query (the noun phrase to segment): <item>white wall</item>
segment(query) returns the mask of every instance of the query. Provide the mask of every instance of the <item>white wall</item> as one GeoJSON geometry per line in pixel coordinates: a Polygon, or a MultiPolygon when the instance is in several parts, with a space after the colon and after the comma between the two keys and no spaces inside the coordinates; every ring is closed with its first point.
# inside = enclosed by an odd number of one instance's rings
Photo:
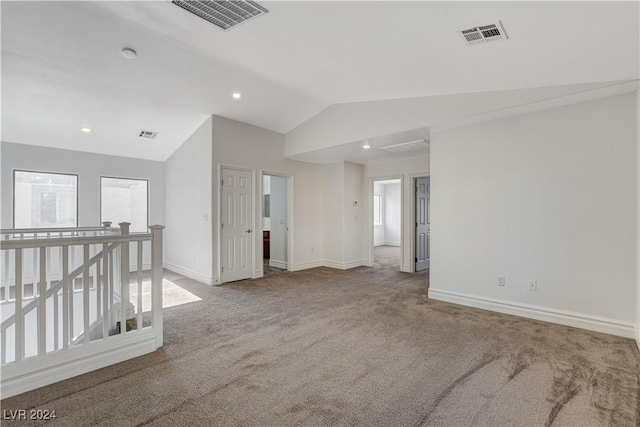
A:
{"type": "Polygon", "coordinates": [[[373,195],[377,195],[381,196],[381,204],[380,209],[381,225],[373,225],[374,242],[374,246],[380,246],[385,244],[385,226],[384,222],[385,218],[384,211],[384,207],[385,193],[384,195],[385,186],[378,182],[374,182],[373,195]]]}
{"type": "Polygon", "coordinates": [[[345,207],[344,194],[344,162],[322,165],[323,174],[322,179],[323,190],[322,195],[322,209],[323,247],[322,258],[325,264],[338,268],[344,261],[344,240],[343,227],[345,207]]]}
{"type": "Polygon", "coordinates": [[[100,176],[149,179],[149,224],[165,224],[165,198],[164,163],[160,162],[88,153],[12,143],[1,142],[1,189],[2,209],[1,218],[2,228],[12,228],[13,202],[13,169],[20,169],[38,171],[78,174],[78,226],[100,226],[100,176]]]}
{"type": "Polygon", "coordinates": [[[383,185],[385,197],[383,200],[384,204],[384,244],[391,246],[401,246],[401,183],[383,185]]]}
{"type": "Polygon", "coordinates": [[[431,141],[432,234],[430,292],[432,297],[630,336],[636,317],[636,266],[637,204],[636,101],[633,94],[626,94],[432,134],[431,141]],[[527,285],[529,279],[537,279],[537,292],[529,291],[527,285]],[[506,275],[506,287],[495,286],[499,275],[506,275]]]}
{"type": "MultiPolygon", "coordinates": [[[[343,231],[344,259],[343,257],[344,268],[350,268],[362,265],[364,258],[362,252],[362,243],[363,237],[361,224],[365,222],[364,196],[362,180],[363,166],[361,165],[348,162],[344,162],[344,204],[343,231]]],[[[332,235],[324,235],[329,237],[332,235]]]]}
{"type": "Polygon", "coordinates": [[[255,210],[254,256],[257,261],[254,277],[259,277],[263,275],[261,222],[262,214],[262,183],[260,178],[262,171],[293,176],[293,206],[295,214],[289,224],[290,233],[293,232],[294,238],[291,250],[292,254],[288,261],[294,270],[315,267],[322,264],[322,168],[317,165],[284,159],[284,135],[240,122],[213,115],[213,148],[212,152],[213,172],[213,241],[213,261],[214,283],[220,283],[219,219],[220,169],[223,165],[255,170],[254,186],[256,197],[254,202],[255,210]]]}
{"type": "Polygon", "coordinates": [[[640,91],[636,91],[636,111],[635,115],[636,121],[636,133],[637,175],[637,187],[636,210],[637,217],[636,226],[636,280],[637,284],[636,291],[636,335],[635,337],[638,348],[640,349],[640,91]]]}
{"type": "Polygon", "coordinates": [[[211,249],[212,245],[211,241],[212,231],[211,224],[212,194],[211,183],[212,119],[208,118],[172,155],[165,163],[166,195],[166,217],[168,226],[166,230],[164,255],[166,267],[194,279],[210,284],[212,280],[211,249]]]}
{"type": "MultiPolygon", "coordinates": [[[[402,189],[402,228],[401,271],[411,272],[415,264],[411,260],[412,256],[413,234],[416,227],[411,227],[413,220],[412,198],[414,194],[413,179],[418,176],[429,176],[430,162],[429,156],[421,156],[410,159],[400,160],[377,163],[365,166],[363,172],[363,185],[366,190],[366,196],[368,200],[372,200],[372,179],[383,179],[400,178],[402,189]]],[[[362,223],[363,243],[362,252],[365,258],[369,255],[369,266],[373,261],[373,244],[370,230],[372,226],[372,211],[368,211],[369,220],[362,223]]]]}
{"type": "Polygon", "coordinates": [[[269,176],[270,188],[270,265],[280,268],[287,268],[287,178],[278,176],[269,176]]]}

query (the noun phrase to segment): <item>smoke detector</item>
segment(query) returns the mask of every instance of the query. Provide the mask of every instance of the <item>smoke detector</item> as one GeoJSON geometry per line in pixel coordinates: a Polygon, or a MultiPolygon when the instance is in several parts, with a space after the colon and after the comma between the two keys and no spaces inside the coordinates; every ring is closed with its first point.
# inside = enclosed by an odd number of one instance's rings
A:
{"type": "Polygon", "coordinates": [[[195,0],[191,1],[173,0],[170,2],[226,31],[242,23],[268,13],[268,10],[255,2],[250,0],[224,1],[217,1],[195,0]]]}
{"type": "Polygon", "coordinates": [[[145,130],[141,130],[139,134],[139,137],[149,139],[154,139],[158,134],[158,132],[145,130]]]}
{"type": "Polygon", "coordinates": [[[468,45],[482,43],[495,40],[506,39],[508,38],[499,20],[494,22],[458,31],[468,45]]]}

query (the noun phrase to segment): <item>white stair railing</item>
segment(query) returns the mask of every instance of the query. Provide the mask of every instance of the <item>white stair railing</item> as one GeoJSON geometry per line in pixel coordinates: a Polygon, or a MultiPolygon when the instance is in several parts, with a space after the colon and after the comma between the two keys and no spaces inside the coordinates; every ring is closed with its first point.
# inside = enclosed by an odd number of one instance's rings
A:
{"type": "Polygon", "coordinates": [[[2,269],[0,277],[2,320],[0,324],[0,356],[3,374],[2,378],[3,398],[65,378],[123,360],[121,354],[130,345],[132,358],[162,346],[162,226],[152,226],[149,233],[129,233],[129,223],[121,223],[119,228],[112,228],[109,222],[103,227],[37,230],[2,230],[0,245],[2,269]],[[145,252],[151,256],[151,291],[143,286],[145,252]],[[130,270],[135,270],[135,297],[133,302],[130,287],[130,270]],[[60,375],[60,367],[73,362],[74,369],[60,375]],[[133,244],[135,253],[134,263],[130,259],[130,248],[133,244]],[[114,351],[120,351],[118,361],[108,354],[114,351]],[[142,306],[145,295],[147,302],[147,307],[142,306]]]}

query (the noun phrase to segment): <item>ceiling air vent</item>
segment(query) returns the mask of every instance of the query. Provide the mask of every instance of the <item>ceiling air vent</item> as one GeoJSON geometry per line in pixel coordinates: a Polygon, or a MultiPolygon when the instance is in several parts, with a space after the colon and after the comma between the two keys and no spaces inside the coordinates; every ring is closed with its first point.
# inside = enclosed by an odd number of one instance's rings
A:
{"type": "Polygon", "coordinates": [[[422,139],[418,140],[396,144],[380,147],[380,149],[388,152],[395,153],[402,153],[412,151],[425,150],[429,148],[429,143],[422,139]]]}
{"type": "Polygon", "coordinates": [[[459,31],[467,44],[473,44],[502,39],[506,39],[508,38],[499,20],[496,22],[459,31]]]}
{"type": "Polygon", "coordinates": [[[141,130],[139,134],[139,137],[144,138],[151,139],[155,138],[158,134],[158,132],[151,131],[145,130],[141,130]]]}
{"type": "Polygon", "coordinates": [[[172,3],[226,31],[242,23],[267,13],[269,11],[252,0],[224,1],[209,1],[199,0],[191,1],[171,0],[172,3]]]}

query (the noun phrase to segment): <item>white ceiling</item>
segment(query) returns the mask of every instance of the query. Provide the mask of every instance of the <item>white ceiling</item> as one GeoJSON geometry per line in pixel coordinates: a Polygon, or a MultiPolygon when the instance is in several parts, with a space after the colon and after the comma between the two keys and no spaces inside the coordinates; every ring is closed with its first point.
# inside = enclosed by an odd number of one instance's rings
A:
{"type": "Polygon", "coordinates": [[[429,148],[419,149],[411,151],[396,153],[392,153],[381,150],[381,147],[414,141],[422,139],[428,142],[430,135],[429,128],[426,127],[367,139],[370,149],[363,149],[364,140],[352,142],[296,155],[291,158],[297,160],[323,164],[328,164],[342,161],[346,161],[359,164],[371,164],[397,160],[407,159],[429,155],[429,148]]]}
{"type": "Polygon", "coordinates": [[[286,133],[333,104],[363,101],[637,79],[639,58],[638,2],[261,2],[270,12],[227,33],[165,1],[137,2],[2,2],[2,140],[158,160],[164,160],[212,113],[286,133]],[[500,19],[510,39],[467,47],[455,30],[500,19]],[[137,49],[138,59],[127,61],[119,53],[125,45],[137,49]],[[136,136],[142,128],[160,132],[155,140],[142,140],[136,136]],[[244,97],[236,102],[229,95],[238,90],[244,97]],[[88,126],[94,131],[83,135],[78,128],[88,126]]]}

